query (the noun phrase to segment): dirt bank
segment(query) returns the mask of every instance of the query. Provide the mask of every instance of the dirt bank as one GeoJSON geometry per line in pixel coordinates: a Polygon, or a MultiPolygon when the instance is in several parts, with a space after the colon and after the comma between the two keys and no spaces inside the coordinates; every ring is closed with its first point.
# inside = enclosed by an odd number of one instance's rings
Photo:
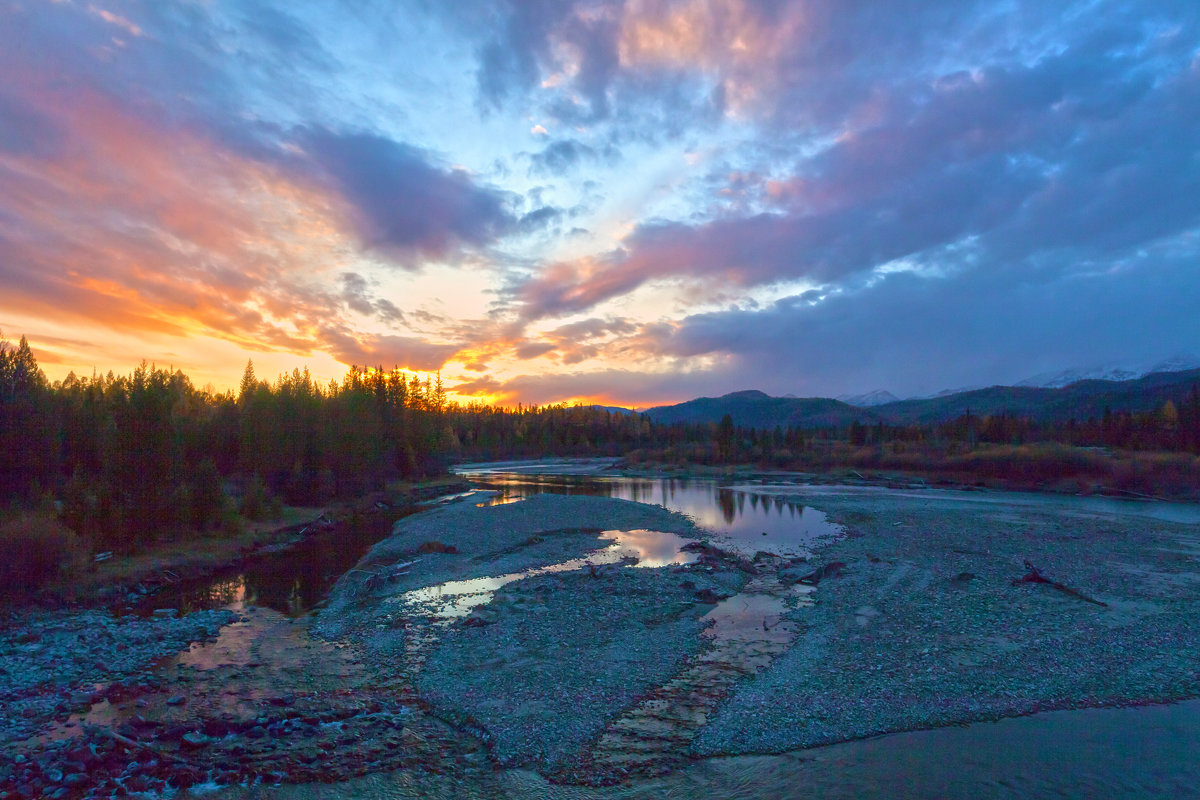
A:
{"type": "Polygon", "coordinates": [[[398,484],[383,492],[375,492],[353,501],[336,502],[323,507],[286,507],[279,519],[244,523],[244,530],[236,534],[214,531],[183,534],[149,544],[134,554],[114,556],[90,565],[86,571],[69,576],[42,598],[44,604],[118,608],[142,604],[148,596],[165,587],[182,582],[195,582],[228,571],[261,554],[295,546],[305,539],[320,536],[337,536],[343,525],[352,524],[354,516],[392,514],[438,496],[468,490],[470,485],[454,477],[417,484],[398,484]]]}

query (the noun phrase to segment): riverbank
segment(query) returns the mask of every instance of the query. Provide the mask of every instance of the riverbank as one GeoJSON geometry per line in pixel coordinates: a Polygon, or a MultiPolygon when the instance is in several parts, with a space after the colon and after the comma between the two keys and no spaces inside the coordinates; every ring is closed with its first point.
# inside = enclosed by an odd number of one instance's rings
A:
{"type": "MultiPolygon", "coordinates": [[[[1033,475],[1004,477],[961,469],[881,469],[877,467],[849,464],[833,464],[808,471],[788,469],[766,468],[755,464],[715,465],[621,461],[604,466],[602,474],[649,478],[664,477],[713,479],[734,482],[752,480],[801,482],[816,485],[874,486],[888,488],[931,488],[970,491],[1019,492],[1056,495],[1194,503],[1200,502],[1200,485],[1186,481],[1169,481],[1157,486],[1136,485],[1140,490],[1115,486],[1096,479],[1070,475],[1052,479],[1033,475]]],[[[1153,480],[1153,472],[1142,477],[1153,480]]],[[[589,474],[561,472],[556,474],[589,474]]]]}
{"type": "Polygon", "coordinates": [[[263,554],[294,547],[307,539],[319,536],[337,536],[341,527],[352,522],[356,516],[407,513],[408,509],[436,497],[469,489],[469,485],[454,475],[418,483],[394,483],[383,492],[374,492],[354,500],[309,507],[285,506],[276,520],[243,520],[240,532],[208,531],[164,537],[130,554],[116,554],[56,581],[37,600],[43,607],[135,607],[162,589],[183,583],[195,583],[233,569],[263,554]]]}
{"type": "Polygon", "coordinates": [[[0,630],[0,651],[19,660],[0,679],[6,702],[0,721],[18,733],[0,743],[0,793],[89,797],[198,784],[230,797],[265,784],[358,779],[319,791],[319,797],[355,796],[363,786],[382,797],[648,797],[673,788],[697,796],[748,796],[756,773],[748,767],[726,793],[725,764],[829,763],[827,746],[885,734],[1063,709],[1128,705],[1200,697],[1200,627],[1192,612],[1200,591],[1200,526],[1057,501],[1051,496],[1009,502],[999,493],[905,492],[783,484],[731,486],[733,494],[753,493],[774,517],[798,526],[815,507],[841,526],[841,536],[820,538],[809,557],[771,555],[776,536],[752,535],[762,550],[723,550],[725,539],[662,507],[604,497],[535,496],[517,503],[480,508],[482,495],[406,518],[341,579],[324,608],[295,618],[240,599],[230,611],[113,619],[98,612],[40,612],[0,630]],[[64,658],[80,666],[55,672],[64,658]]]}

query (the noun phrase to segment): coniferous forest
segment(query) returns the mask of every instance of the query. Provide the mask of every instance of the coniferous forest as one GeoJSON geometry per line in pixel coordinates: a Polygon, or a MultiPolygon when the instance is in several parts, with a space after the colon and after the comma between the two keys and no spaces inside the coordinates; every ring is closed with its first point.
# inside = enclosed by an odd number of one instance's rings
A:
{"type": "Polygon", "coordinates": [[[1120,492],[1187,495],[1200,483],[1200,399],[1196,387],[1152,413],[1107,410],[1103,417],[1050,424],[1008,415],[964,416],[938,424],[897,426],[852,424],[839,429],[739,428],[729,416],[717,423],[655,423],[638,414],[567,405],[501,407],[449,403],[439,376],[352,366],[340,381],[317,382],[303,369],[265,380],[248,363],[237,391],[215,392],[198,389],[184,373],[143,363],[128,374],[47,380],[24,337],[18,344],[0,342],[0,493],[8,518],[23,513],[51,514],[92,550],[132,551],[164,532],[214,531],[241,518],[257,518],[279,504],[314,505],[360,496],[398,479],[415,480],[442,475],[456,461],[555,456],[612,456],[675,468],[737,464],[816,471],[875,469],[948,477],[959,483],[1006,479],[1024,487],[1063,489],[1092,485],[1120,492]]]}

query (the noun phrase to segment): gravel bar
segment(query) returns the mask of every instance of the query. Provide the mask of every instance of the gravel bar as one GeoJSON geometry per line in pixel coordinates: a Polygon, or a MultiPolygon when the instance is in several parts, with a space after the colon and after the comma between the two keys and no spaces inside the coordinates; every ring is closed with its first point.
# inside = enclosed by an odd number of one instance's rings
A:
{"type": "Polygon", "coordinates": [[[828,744],[890,732],[1001,718],[1054,709],[1141,704],[1200,696],[1200,621],[1194,612],[1200,595],[1200,533],[1198,527],[1137,517],[1006,506],[1000,494],[995,503],[955,503],[914,498],[823,495],[795,500],[813,503],[848,528],[849,534],[824,548],[819,560],[847,564],[839,577],[820,582],[816,606],[792,613],[807,628],[792,648],[772,665],[741,685],[693,744],[693,755],[768,753],[828,744]],[[1025,582],[1027,560],[1047,578],[1098,602],[1092,602],[1044,583],[1025,582]]]}

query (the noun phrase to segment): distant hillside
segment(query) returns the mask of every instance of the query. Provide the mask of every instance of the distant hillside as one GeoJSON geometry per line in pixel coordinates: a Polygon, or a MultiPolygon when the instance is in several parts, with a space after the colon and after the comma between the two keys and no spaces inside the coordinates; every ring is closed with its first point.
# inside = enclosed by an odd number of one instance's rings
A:
{"type": "Polygon", "coordinates": [[[731,393],[717,398],[700,398],[675,405],[652,408],[642,412],[653,421],[668,424],[677,422],[694,423],[706,422],[717,423],[725,414],[729,414],[737,426],[767,429],[779,426],[785,428],[793,426],[807,428],[844,426],[864,417],[864,411],[837,400],[826,398],[795,398],[771,397],[760,391],[752,390],[731,393]]]}
{"type": "Polygon", "coordinates": [[[583,407],[623,415],[628,415],[637,413],[628,408],[617,406],[593,405],[583,407]]]}
{"type": "Polygon", "coordinates": [[[1181,372],[1155,373],[1137,379],[1122,381],[1082,380],[1061,388],[994,387],[923,400],[907,400],[876,407],[872,410],[887,423],[902,424],[941,422],[959,417],[968,411],[981,416],[1008,413],[1047,422],[1101,417],[1106,406],[1114,411],[1143,412],[1159,408],[1169,399],[1177,399],[1200,381],[1200,368],[1181,372]]]}
{"type": "Polygon", "coordinates": [[[838,400],[853,406],[862,407],[872,407],[894,402],[901,400],[889,391],[882,389],[877,389],[870,392],[854,395],[842,395],[837,397],[838,400]]]}
{"type": "Polygon", "coordinates": [[[1084,380],[1059,388],[1039,388],[1015,386],[998,386],[930,398],[898,401],[864,408],[827,398],[793,398],[771,397],[760,391],[741,391],[714,398],[700,398],[675,405],[648,409],[644,415],[657,422],[717,422],[728,413],[738,426],[764,429],[795,426],[804,428],[841,427],[859,421],[865,424],[883,423],[901,425],[917,423],[927,424],[952,420],[968,412],[981,416],[1007,413],[1046,422],[1102,416],[1104,410],[1142,412],[1159,408],[1169,399],[1177,400],[1200,382],[1200,368],[1185,371],[1153,373],[1137,379],[1124,381],[1084,380]]]}

